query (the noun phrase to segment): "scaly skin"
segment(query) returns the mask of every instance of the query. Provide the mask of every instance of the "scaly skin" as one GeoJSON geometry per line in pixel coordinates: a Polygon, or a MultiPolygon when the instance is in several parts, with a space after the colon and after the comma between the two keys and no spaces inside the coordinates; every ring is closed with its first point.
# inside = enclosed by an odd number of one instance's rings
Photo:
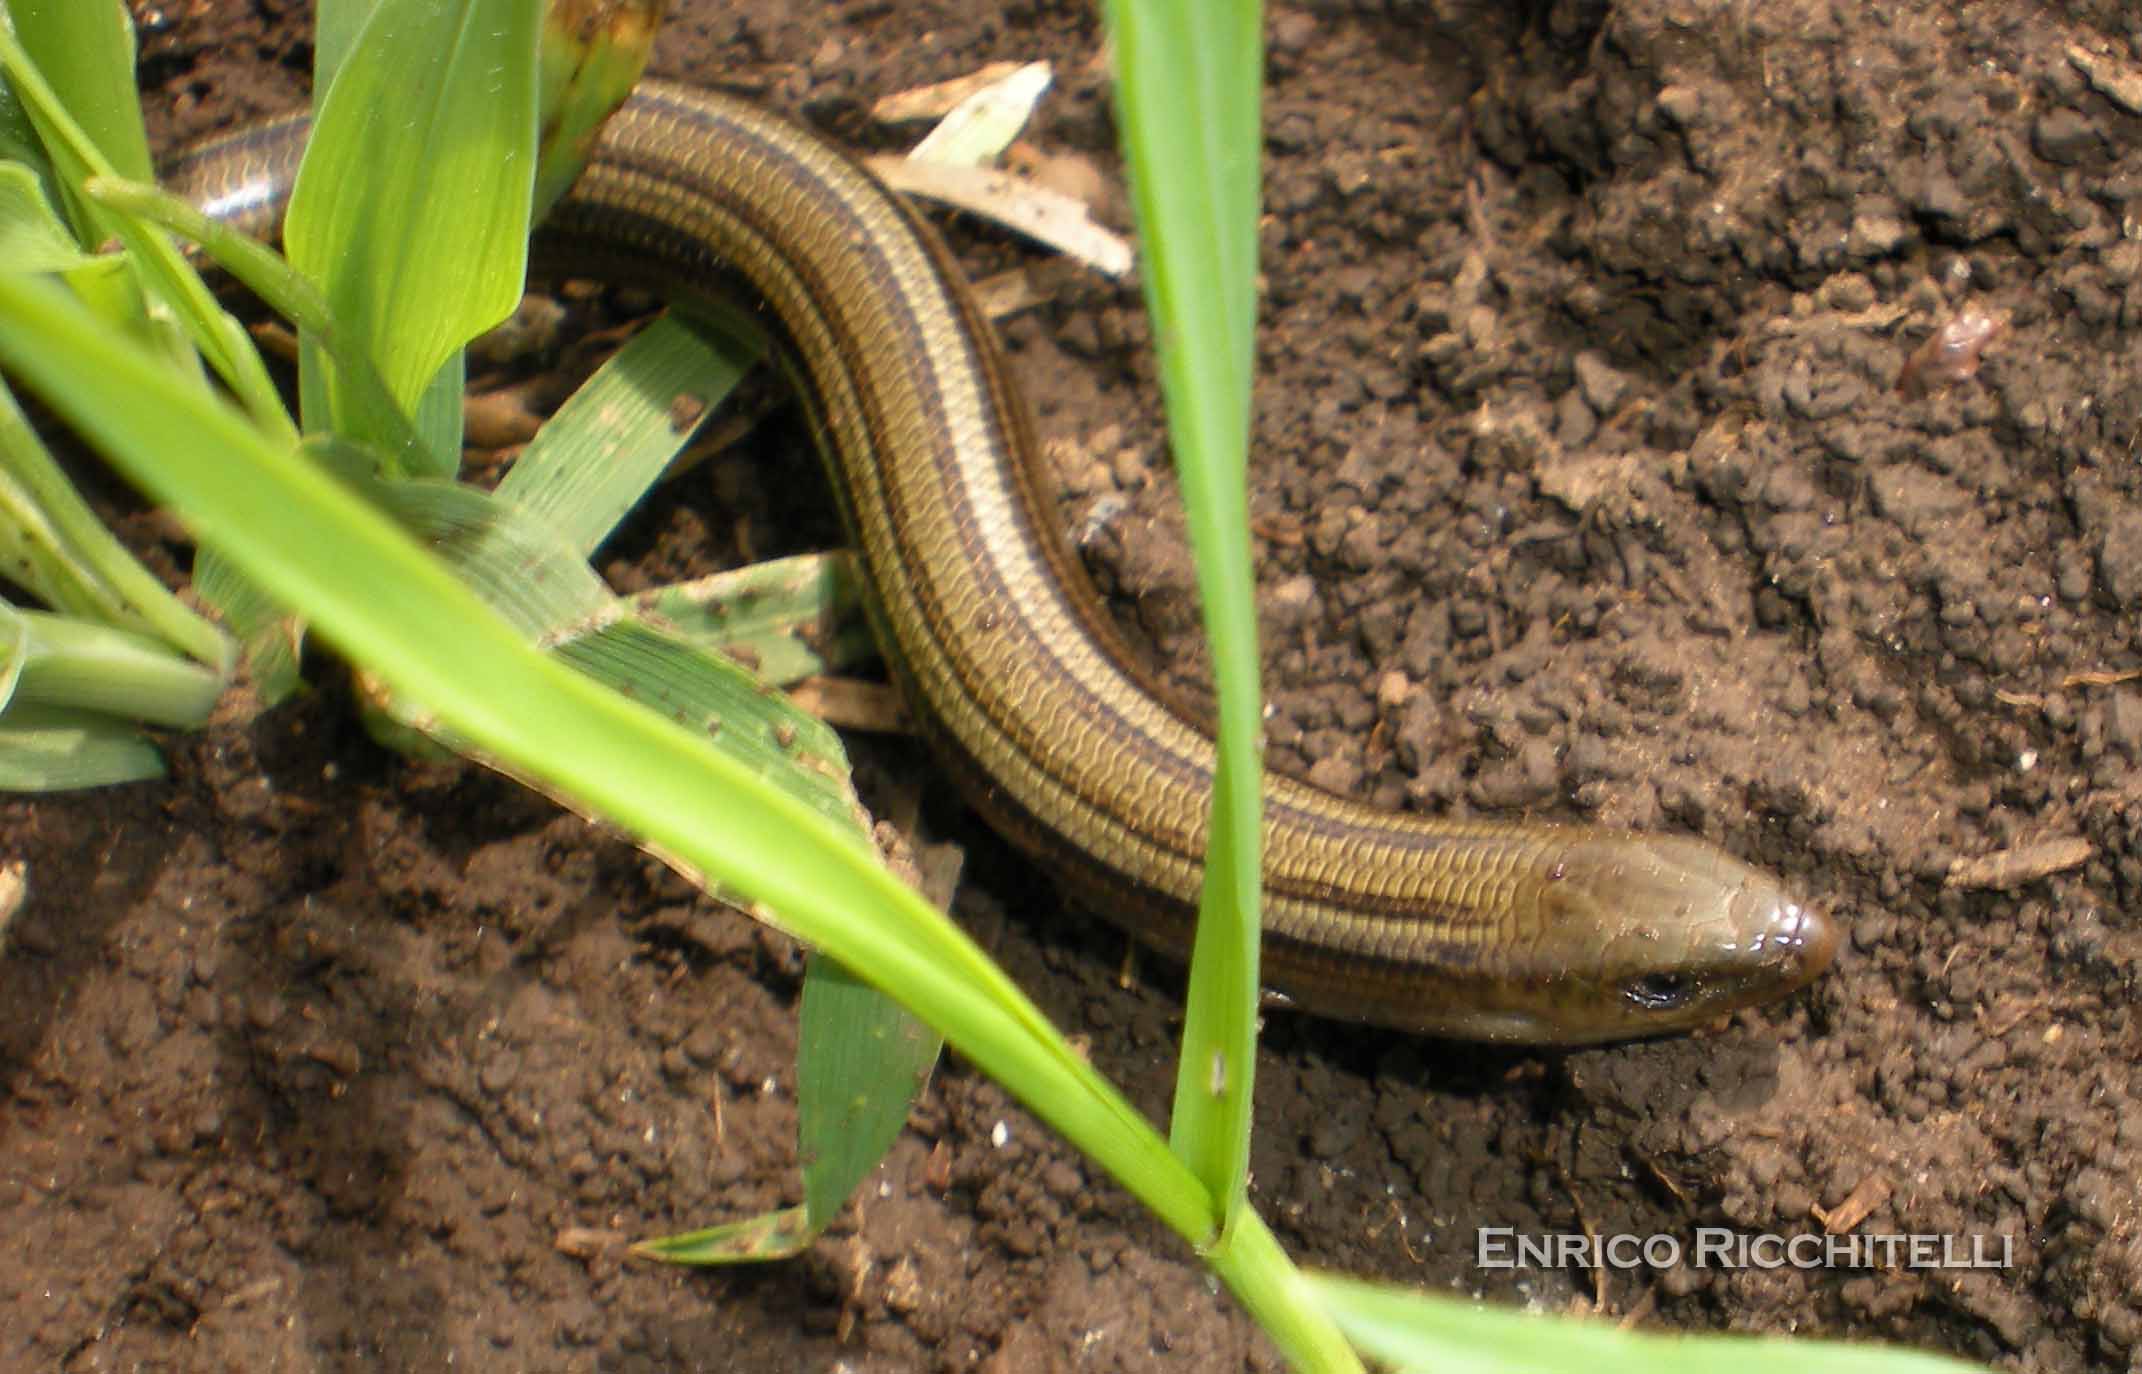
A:
{"type": "MultiPolygon", "coordinates": [[[[1203,836],[1215,758],[1211,739],[1171,710],[1111,626],[1045,502],[1028,421],[988,328],[934,233],[868,173],[810,133],[729,97],[647,81],[609,122],[584,173],[538,236],[540,261],[656,287],[687,301],[762,299],[808,405],[873,592],[871,618],[898,680],[965,794],[1015,843],[1054,869],[1099,913],[1168,952],[1186,954],[1202,876],[1203,836]]],[[[1265,978],[1309,1011],[1451,1036],[1536,1043],[1585,1043],[1681,1030],[1801,988],[1830,961],[1838,930],[1763,874],[1698,839],[1538,825],[1455,821],[1377,810],[1276,775],[1265,784],[1265,978]]],[[[266,234],[277,224],[307,126],[299,118],[262,125],[192,150],[174,168],[176,188],[212,212],[266,234]]]]}

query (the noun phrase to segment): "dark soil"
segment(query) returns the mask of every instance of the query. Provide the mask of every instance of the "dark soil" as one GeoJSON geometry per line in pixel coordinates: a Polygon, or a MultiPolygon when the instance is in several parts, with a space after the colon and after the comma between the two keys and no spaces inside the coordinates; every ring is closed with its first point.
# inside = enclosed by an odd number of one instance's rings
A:
{"type": "MultiPolygon", "coordinates": [[[[1801,997],[1708,1034],[1569,1054],[1502,1053],[1274,1014],[1260,1067],[1254,1198],[1304,1262],[1550,1310],[1595,1309],[1674,1327],[1885,1339],[2033,1372],[2123,1368],[2142,1358],[2142,625],[2142,218],[2142,24],[2119,2],[1397,2],[1273,9],[1256,494],[1276,765],[1391,806],[1689,830],[1782,873],[1851,928],[1836,968],[1801,997]],[[1481,1269],[1475,1232],[1819,1233],[1826,1217],[1862,1233],[1983,1236],[2012,1247],[2004,1269],[1481,1269]],[[1915,352],[1974,313],[2005,320],[1971,377],[1915,352]]],[[[27,860],[31,893],[0,967],[0,1364],[10,1369],[1211,1370],[1278,1363],[1180,1244],[955,1059],[850,1217],[800,1262],[711,1274],[629,1263],[576,1231],[645,1237],[794,1201],[792,1051],[799,954],[611,838],[477,769],[413,767],[371,745],[329,673],[314,698],[175,742],[169,783],[4,805],[5,857],[27,860]]],[[[1032,142],[1116,167],[1098,18],[1087,3],[786,5],[683,3],[656,69],[745,87],[845,143],[896,144],[866,113],[878,97],[1007,57],[1057,64],[1032,142]]],[[[1063,516],[1136,632],[1196,679],[1192,592],[1136,289],[1082,277],[1005,330],[1064,478],[1063,516]]],[[[1178,976],[1150,960],[1120,989],[1121,939],[1056,903],[991,837],[943,806],[971,858],[958,913],[1146,1111],[1166,1110],[1178,976]]],[[[289,0],[161,4],[142,66],[162,146],[302,101],[308,37],[289,0]]],[[[642,516],[615,571],[628,579],[825,541],[832,521],[774,497],[794,426],[642,516]]],[[[953,223],[975,273],[1035,260],[1023,246],[953,223]]],[[[867,769],[921,771],[918,751],[863,745],[867,769]]],[[[184,551],[135,517],[136,544],[175,569],[184,551]]]]}

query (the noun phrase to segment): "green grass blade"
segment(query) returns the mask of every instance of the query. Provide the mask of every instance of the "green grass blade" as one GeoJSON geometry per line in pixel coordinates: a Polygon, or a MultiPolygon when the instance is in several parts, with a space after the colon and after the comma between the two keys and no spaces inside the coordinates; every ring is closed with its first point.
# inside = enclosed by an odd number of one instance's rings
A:
{"type": "Polygon", "coordinates": [[[806,1212],[813,1230],[822,1230],[886,1154],[927,1081],[940,1049],[941,1038],[834,960],[814,955],[804,990],[799,1040],[799,1135],[804,1163],[806,1212]]]}
{"type": "Polygon", "coordinates": [[[0,603],[0,627],[4,627],[4,634],[0,634],[0,712],[15,703],[24,667],[30,656],[29,634],[20,622],[20,613],[12,604],[0,603]]]}
{"type": "Polygon", "coordinates": [[[28,166],[19,162],[0,163],[0,270],[27,272],[59,272],[78,267],[90,261],[46,199],[42,179],[28,166]]]}
{"type": "MultiPolygon", "coordinates": [[[[0,75],[0,159],[22,162],[30,166],[40,179],[51,185],[56,185],[49,160],[35,132],[28,114],[9,82],[0,75]]],[[[0,12],[7,12],[8,6],[0,2],[0,12]]]]}
{"type": "Polygon", "coordinates": [[[609,591],[592,568],[545,523],[491,492],[436,478],[396,480],[359,477],[351,485],[441,558],[460,580],[525,637],[533,641],[564,638],[606,614],[613,604],[609,591]]]}
{"type": "Polygon", "coordinates": [[[314,79],[315,91],[324,91],[332,85],[342,65],[356,45],[365,27],[382,0],[319,0],[315,14],[315,52],[314,79]]]}
{"type": "Polygon", "coordinates": [[[863,614],[860,575],[850,554],[837,552],[771,560],[633,597],[634,604],[682,639],[739,659],[763,681],[784,687],[813,674],[830,673],[877,657],[877,648],[863,614]]]}
{"type": "Polygon", "coordinates": [[[192,586],[202,603],[214,609],[238,644],[250,685],[265,707],[279,704],[302,687],[299,658],[303,640],[303,623],[246,578],[218,551],[204,547],[197,551],[192,586]]]}
{"type": "Polygon", "coordinates": [[[977,947],[882,866],[873,848],[829,827],[802,803],[764,784],[702,740],[535,653],[409,539],[291,449],[269,442],[226,407],[188,387],[48,284],[0,275],[0,358],[125,472],[225,549],[242,570],[309,614],[319,630],[393,689],[428,707],[496,761],[630,830],[678,867],[753,894],[763,914],[893,993],[1109,1171],[1165,1223],[1197,1245],[1211,1242],[1218,1215],[1208,1191],[1175,1159],[1152,1128],[1076,1053],[977,947]]]}
{"type": "Polygon", "coordinates": [[[85,3],[80,0],[10,0],[9,10],[21,46],[54,87],[66,109],[102,155],[104,167],[84,166],[63,142],[51,146],[81,242],[98,243],[117,231],[115,223],[73,191],[91,173],[106,170],[144,181],[153,175],[146,133],[135,85],[135,45],[126,12],[117,4],[85,3]]]}
{"type": "Polygon", "coordinates": [[[778,693],[769,693],[756,677],[735,664],[675,640],[650,625],[628,618],[556,645],[558,659],[704,739],[715,739],[724,758],[826,820],[848,829],[857,842],[870,840],[850,784],[850,768],[837,732],[778,693]]]}
{"type": "Polygon", "coordinates": [[[104,625],[47,613],[0,607],[0,637],[8,640],[10,661],[20,665],[12,701],[64,706],[175,728],[195,728],[206,722],[225,684],[221,675],[176,655],[155,640],[104,625]]]}
{"type": "MultiPolygon", "coordinates": [[[[593,551],[666,471],[697,428],[762,350],[758,334],[671,313],[637,334],[546,423],[496,490],[499,500],[553,531],[578,556],[593,551]]],[[[892,1001],[823,956],[813,956],[803,995],[798,1058],[799,1143],[807,1201],[796,1208],[642,1243],[639,1253],[677,1263],[719,1264],[786,1259],[811,1244],[888,1149],[937,1055],[940,1039],[892,1001]]],[[[751,568],[694,589],[675,588],[619,604],[621,614],[649,616],[663,631],[716,642],[751,666],[750,674],[722,658],[690,660],[690,675],[659,674],[645,658],[615,662],[615,686],[677,721],[721,723],[720,743],[736,747],[786,737],[789,748],[759,762],[777,782],[793,777],[806,733],[824,729],[781,698],[764,696],[757,684],[814,670],[818,661],[795,632],[799,618],[815,626],[828,620],[826,561],[806,560],[808,568],[751,568]],[[716,682],[736,684],[727,702],[710,699],[716,682]]],[[[640,647],[678,657],[693,652],[643,633],[640,647]]],[[[837,799],[853,814],[843,762],[837,799]]],[[[605,631],[601,645],[573,645],[615,652],[614,631],[605,631]]],[[[803,767],[803,780],[832,781],[803,767]]]]}
{"type": "Polygon", "coordinates": [[[805,1205],[710,1228],[647,1241],[633,1247],[640,1254],[674,1263],[705,1266],[788,1258],[808,1247],[836,1216],[860,1183],[883,1159],[926,1081],[941,1040],[891,1000],[827,957],[814,954],[806,977],[799,1030],[798,1129],[806,1195],[805,1205]]]}
{"type": "Polygon", "coordinates": [[[0,382],[0,543],[8,557],[9,576],[54,609],[136,631],[160,640],[223,677],[233,666],[233,645],[215,626],[186,607],[133,558],[87,506],[28,423],[4,382],[0,382]]]}
{"type": "MultiPolygon", "coordinates": [[[[747,569],[656,593],[614,598],[575,545],[540,516],[497,492],[431,479],[388,481],[350,472],[347,457],[321,458],[371,504],[386,512],[527,639],[561,653],[633,699],[714,738],[754,770],[777,770],[786,762],[841,781],[840,804],[825,813],[842,817],[853,810],[839,738],[824,723],[766,688],[767,675],[732,647],[740,637],[766,646],[777,667],[794,668],[806,651],[793,637],[801,620],[814,628],[828,620],[844,595],[851,607],[858,598],[852,584],[826,571],[835,560],[809,557],[747,569]],[[772,653],[786,634],[793,649],[786,655],[772,653]]],[[[331,446],[307,441],[317,457],[331,446]]]]}
{"type": "MultiPolygon", "coordinates": [[[[283,234],[291,263],[321,288],[353,344],[373,359],[398,407],[410,415],[449,359],[471,338],[510,314],[523,289],[534,160],[536,7],[521,0],[381,0],[317,109],[309,148],[297,179],[283,234]]],[[[388,444],[399,426],[375,411],[365,396],[331,373],[325,381],[333,429],[361,441],[388,444]]],[[[441,465],[459,460],[455,447],[432,460],[441,465]]],[[[412,465],[424,454],[397,455],[412,465]]]]}
{"type": "Polygon", "coordinates": [[[1874,1345],[1767,1337],[1684,1335],[1625,1330],[1608,1322],[1528,1314],[1330,1275],[1311,1273],[1302,1278],[1362,1351],[1400,1374],[1564,1374],[1571,1370],[1643,1370],[1650,1374],[1706,1374],[1723,1369],[1740,1374],[1960,1374],[1980,1367],[1948,1358],[1874,1345]]]}
{"type": "MultiPolygon", "coordinates": [[[[139,290],[103,297],[107,317],[139,331],[149,322],[176,323],[265,430],[279,434],[289,431],[287,417],[272,379],[242,328],[222,310],[197,273],[163,234],[132,217],[97,209],[97,217],[124,241],[139,290]],[[161,302],[162,315],[143,316],[144,301],[161,302]]],[[[70,199],[86,178],[117,176],[112,164],[73,117],[10,29],[0,24],[0,69],[40,135],[70,199]]],[[[131,98],[131,65],[125,68],[131,98]]],[[[102,243],[102,232],[86,243],[102,243]]]]}
{"type": "MultiPolygon", "coordinates": [[[[382,480],[365,471],[366,453],[352,445],[312,439],[306,446],[324,470],[339,473],[356,494],[393,518],[523,636],[615,690],[708,738],[715,738],[725,753],[829,818],[852,823],[859,812],[839,736],[730,656],[679,633],[645,597],[615,598],[585,561],[581,549],[539,514],[510,500],[505,487],[492,493],[452,482],[422,479],[382,480]]],[[[434,722],[420,703],[396,704],[402,723],[443,733],[450,744],[462,745],[448,724],[434,722]]]]}
{"type": "Polygon", "coordinates": [[[29,792],[70,790],[161,778],[164,774],[162,759],[154,747],[133,726],[108,716],[58,706],[13,705],[0,715],[0,791],[29,792]]]}
{"type": "Polygon", "coordinates": [[[1106,7],[1117,55],[1117,99],[1141,233],[1143,270],[1176,464],[1186,504],[1217,688],[1219,751],[1202,908],[1194,953],[1171,1133],[1173,1146],[1233,1215],[1246,1187],[1258,985],[1262,730],[1247,523],[1246,475],[1259,177],[1260,10],[1256,0],[1192,3],[1181,0],[1114,0],[1106,7]]]}
{"type": "Polygon", "coordinates": [[[1344,1371],[1359,1374],[1362,1367],[1352,1345],[1333,1322],[1316,1295],[1257,1213],[1247,1205],[1238,1208],[1220,1238],[1203,1256],[1297,1370],[1344,1371]]]}
{"type": "Polygon", "coordinates": [[[671,312],[650,324],[615,354],[546,422],[499,485],[499,494],[546,520],[584,555],[592,553],[663,474],[708,412],[731,391],[749,363],[729,337],[671,312]]]}
{"type": "MultiPolygon", "coordinates": [[[[365,406],[391,428],[380,442],[388,452],[412,452],[425,444],[429,453],[457,454],[459,445],[460,392],[457,377],[448,388],[454,425],[450,434],[419,437],[416,427],[403,417],[371,359],[344,337],[323,294],[274,249],[205,214],[186,201],[147,183],[98,177],[86,184],[85,192],[99,204],[172,231],[189,240],[235,280],[299,330],[308,347],[322,348],[332,357],[335,373],[363,394],[365,406]]],[[[452,469],[452,461],[432,461],[412,465],[425,470],[452,469]]]]}
{"type": "Polygon", "coordinates": [[[541,219],[576,179],[605,120],[629,95],[644,71],[667,0],[605,0],[599,7],[582,0],[553,0],[539,46],[539,84],[543,127],[539,136],[540,156],[534,195],[535,218],[541,219]]]}

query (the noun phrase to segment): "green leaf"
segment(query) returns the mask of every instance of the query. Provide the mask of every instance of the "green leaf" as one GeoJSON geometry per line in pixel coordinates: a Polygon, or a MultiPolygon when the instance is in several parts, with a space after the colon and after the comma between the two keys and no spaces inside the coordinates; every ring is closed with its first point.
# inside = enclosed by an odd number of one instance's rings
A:
{"type": "Polygon", "coordinates": [[[14,705],[0,716],[0,791],[32,792],[70,790],[158,778],[165,774],[160,754],[133,726],[108,716],[56,706],[14,705]]]}
{"type": "Polygon", "coordinates": [[[543,517],[584,555],[593,552],[663,474],[713,407],[729,394],[751,360],[728,332],[672,314],[657,319],[619,350],[546,422],[499,485],[499,495],[543,517]]]}
{"type": "MultiPolygon", "coordinates": [[[[354,345],[374,360],[396,404],[411,415],[441,369],[468,340],[510,314],[523,289],[534,161],[536,7],[523,0],[381,0],[316,111],[311,142],[297,180],[283,235],[291,263],[323,289],[335,317],[354,345]]],[[[387,444],[401,427],[373,410],[368,397],[330,373],[325,384],[333,428],[355,439],[387,444]]],[[[458,447],[436,456],[440,465],[458,461],[458,447]]]]}
{"type": "Polygon", "coordinates": [[[315,13],[315,54],[314,89],[322,92],[331,87],[342,65],[357,43],[380,0],[319,0],[315,13]]]}
{"type": "MultiPolygon", "coordinates": [[[[582,557],[578,548],[540,516],[499,493],[432,479],[384,480],[372,474],[371,452],[353,444],[315,438],[304,445],[316,462],[423,544],[521,636],[627,697],[708,738],[715,738],[727,754],[827,817],[853,824],[859,811],[837,734],[727,655],[681,635],[642,597],[614,598],[582,557]]],[[[461,737],[419,700],[394,703],[394,719],[481,755],[481,744],[461,737]]]]}
{"type": "Polygon", "coordinates": [[[199,549],[195,561],[193,588],[202,603],[214,609],[240,646],[250,684],[264,706],[278,705],[302,687],[299,659],[303,641],[302,621],[291,614],[267,592],[242,576],[228,558],[212,548],[199,549]]]}
{"type": "Polygon", "coordinates": [[[537,219],[546,214],[577,177],[605,121],[629,96],[647,63],[666,0],[607,0],[599,6],[563,2],[551,5],[539,45],[541,152],[534,202],[537,219]]]}
{"type": "Polygon", "coordinates": [[[797,1206],[739,1221],[635,1243],[633,1253],[679,1265],[710,1266],[788,1259],[806,1249],[816,1236],[805,1207],[797,1206]]]}
{"type": "Polygon", "coordinates": [[[709,743],[540,656],[395,526],[289,447],[270,442],[227,406],[201,393],[45,282],[0,274],[0,359],[124,472],[225,546],[240,570],[306,613],[322,634],[394,690],[426,705],[494,761],[628,830],[686,874],[718,880],[755,898],[754,911],[839,959],[948,1035],[977,1066],[1005,1083],[1194,1245],[1210,1242],[1218,1219],[1213,1200],[1123,1097],[1107,1084],[970,940],[884,868],[873,848],[714,749],[709,743]]]}
{"type": "Polygon", "coordinates": [[[1605,1321],[1532,1315],[1314,1272],[1302,1278],[1359,1349],[1399,1374],[1563,1374],[1573,1370],[1642,1370],[1649,1374],[1707,1374],[1724,1369],[1739,1374],[1958,1374],[1979,1368],[1960,1361],[1869,1344],[1849,1344],[1796,1339],[1667,1334],[1627,1330],[1605,1321]]]}
{"type": "MultiPolygon", "coordinates": [[[[108,226],[127,246],[124,262],[132,275],[113,278],[103,262],[75,270],[70,280],[85,300],[99,307],[106,318],[157,338],[169,348],[177,339],[170,326],[177,325],[246,405],[257,423],[271,431],[287,429],[287,418],[274,385],[244,331],[219,307],[198,274],[164,235],[133,216],[85,204],[85,214],[98,225],[84,242],[102,243],[108,226]]],[[[10,28],[0,24],[0,67],[43,142],[71,205],[87,177],[116,177],[114,166],[71,113],[10,28]]],[[[123,88],[131,95],[130,76],[123,88]]]]}
{"type": "MultiPolygon", "coordinates": [[[[421,474],[447,476],[458,470],[463,440],[464,406],[466,391],[466,355],[459,347],[448,355],[414,406],[412,424],[416,439],[416,452],[433,456],[428,466],[412,465],[412,470],[421,474]]],[[[398,416],[388,416],[387,424],[396,424],[398,416]]]]}
{"type": "Polygon", "coordinates": [[[14,678],[11,704],[36,701],[178,728],[195,728],[206,722],[223,688],[223,677],[175,654],[154,640],[109,626],[0,604],[0,642],[14,678]]]}
{"type": "Polygon", "coordinates": [[[42,181],[31,168],[19,162],[0,163],[0,270],[31,272],[59,272],[87,264],[92,258],[80,249],[45,197],[42,181]]]}
{"type": "Polygon", "coordinates": [[[806,1249],[827,1227],[863,1179],[881,1162],[925,1083],[942,1041],[888,998],[822,955],[813,955],[805,983],[799,1039],[799,1133],[805,1180],[806,1204],[718,1226],[642,1242],[633,1247],[636,1253],[678,1264],[714,1265],[786,1259],[806,1249]]]}
{"type": "Polygon", "coordinates": [[[110,172],[144,181],[152,176],[152,164],[135,84],[135,50],[131,26],[122,5],[68,0],[11,0],[9,11],[23,49],[45,75],[68,112],[102,155],[103,167],[87,166],[65,143],[48,141],[81,242],[94,245],[116,231],[109,218],[77,197],[72,188],[93,172],[110,172]]]}
{"type": "Polygon", "coordinates": [[[799,1131],[805,1175],[805,1208],[813,1231],[824,1229],[865,1176],[883,1159],[924,1087],[942,1040],[888,998],[830,959],[815,954],[805,985],[799,1043],[799,1131]]]}
{"type": "MultiPolygon", "coordinates": [[[[84,189],[96,203],[167,229],[193,242],[199,251],[298,329],[305,350],[325,349],[345,384],[364,390],[366,407],[395,429],[379,442],[390,453],[416,452],[426,441],[404,421],[371,360],[345,340],[323,295],[279,254],[227,222],[212,219],[195,205],[157,187],[119,178],[93,177],[84,189]]],[[[451,427],[429,439],[429,453],[458,453],[460,408],[459,377],[447,377],[443,368],[440,381],[448,397],[451,427]]],[[[410,465],[427,471],[443,466],[435,461],[410,465]]],[[[308,377],[320,370],[316,362],[306,369],[308,377]]]]}
{"type": "MultiPolygon", "coordinates": [[[[36,134],[28,114],[10,83],[0,77],[0,160],[18,161],[30,165],[40,178],[49,181],[51,173],[50,163],[36,134]]],[[[0,11],[8,7],[0,3],[0,11]]]]}
{"type": "Polygon", "coordinates": [[[216,627],[187,608],[133,558],[87,506],[28,423],[4,382],[0,382],[0,553],[7,577],[59,611],[153,636],[211,669],[219,677],[229,674],[233,659],[231,644],[216,627]]]}
{"type": "Polygon", "coordinates": [[[726,758],[826,820],[845,826],[859,842],[869,841],[849,781],[850,769],[837,733],[734,663],[683,643],[638,620],[627,617],[555,645],[558,658],[702,738],[714,739],[726,758]]]}
{"type": "Polygon", "coordinates": [[[1142,238],[1143,268],[1176,464],[1186,505],[1217,689],[1219,758],[1170,1143],[1225,1206],[1231,1223],[1245,1196],[1257,1005],[1262,811],[1258,658],[1248,539],[1246,483],[1259,177],[1260,6],[1253,0],[1206,4],[1113,2],[1107,7],[1117,58],[1117,96],[1142,238]]]}
{"type": "Polygon", "coordinates": [[[591,567],[546,523],[494,493],[446,480],[354,477],[351,486],[431,549],[466,585],[531,641],[570,637],[577,629],[595,629],[593,622],[608,613],[613,598],[591,567]]]}
{"type": "Polygon", "coordinates": [[[877,648],[863,614],[861,576],[851,555],[839,552],[771,560],[634,596],[634,607],[685,641],[719,651],[748,665],[760,680],[786,686],[814,674],[828,673],[877,658],[877,648]]]}

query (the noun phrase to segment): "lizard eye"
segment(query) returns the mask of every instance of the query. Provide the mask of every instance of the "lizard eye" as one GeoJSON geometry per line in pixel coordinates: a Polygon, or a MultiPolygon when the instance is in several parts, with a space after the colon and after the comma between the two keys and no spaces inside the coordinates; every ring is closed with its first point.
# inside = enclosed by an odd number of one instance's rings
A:
{"type": "Polygon", "coordinates": [[[1625,998],[1634,1006],[1645,1011],[1670,1011],[1685,1005],[1696,990],[1696,980],[1688,974],[1668,971],[1657,971],[1644,974],[1630,981],[1624,988],[1625,998]]]}

